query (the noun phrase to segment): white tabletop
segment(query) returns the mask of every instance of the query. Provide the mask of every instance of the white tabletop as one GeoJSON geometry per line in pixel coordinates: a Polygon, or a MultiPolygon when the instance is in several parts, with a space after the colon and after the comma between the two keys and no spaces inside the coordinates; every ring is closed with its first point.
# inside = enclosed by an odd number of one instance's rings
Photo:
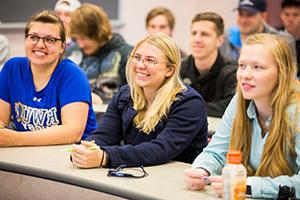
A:
{"type": "Polygon", "coordinates": [[[208,122],[208,131],[209,135],[210,135],[214,134],[220,124],[221,124],[222,120],[221,118],[211,117],[209,117],[207,118],[208,122]]]}
{"type": "Polygon", "coordinates": [[[188,164],[177,162],[171,162],[167,164],[149,167],[145,167],[145,169],[149,174],[149,176],[140,179],[136,179],[112,177],[107,176],[107,169],[103,168],[89,169],[79,169],[73,166],[69,159],[69,153],[61,151],[72,146],[68,145],[64,145],[63,146],[29,147],[0,148],[0,170],[9,171],[56,181],[74,185],[95,190],[100,192],[113,194],[121,197],[133,199],[178,199],[182,200],[187,199],[216,199],[214,194],[211,190],[203,191],[191,191],[187,189],[183,179],[183,171],[191,166],[188,164]]]}

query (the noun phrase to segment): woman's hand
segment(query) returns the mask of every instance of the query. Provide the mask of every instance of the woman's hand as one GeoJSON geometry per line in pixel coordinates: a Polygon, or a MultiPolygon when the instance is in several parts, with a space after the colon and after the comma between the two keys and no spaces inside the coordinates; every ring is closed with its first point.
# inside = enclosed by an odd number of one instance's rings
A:
{"type": "Polygon", "coordinates": [[[222,197],[224,196],[223,185],[223,181],[222,176],[211,176],[208,178],[211,183],[212,187],[215,192],[217,196],[218,197],[222,197]]]}
{"type": "Polygon", "coordinates": [[[101,163],[103,155],[104,155],[103,150],[99,149],[101,148],[95,144],[94,141],[81,141],[81,144],[79,145],[73,145],[73,151],[71,154],[73,165],[79,168],[90,168],[101,167],[101,163]]]}
{"type": "Polygon", "coordinates": [[[184,173],[184,181],[186,182],[188,189],[193,190],[200,190],[204,189],[204,187],[208,184],[208,180],[206,179],[209,174],[203,169],[199,168],[197,169],[186,169],[184,173]]]}

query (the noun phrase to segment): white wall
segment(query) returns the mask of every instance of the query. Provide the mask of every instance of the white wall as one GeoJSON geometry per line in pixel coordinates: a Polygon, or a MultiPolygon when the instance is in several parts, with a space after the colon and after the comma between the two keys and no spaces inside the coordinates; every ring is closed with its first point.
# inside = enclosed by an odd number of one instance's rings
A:
{"type": "MultiPolygon", "coordinates": [[[[124,24],[121,29],[117,28],[118,32],[120,32],[129,43],[133,45],[145,35],[145,18],[150,9],[159,6],[164,6],[172,10],[176,18],[175,30],[173,35],[179,47],[183,49],[185,52],[190,53],[189,42],[189,38],[190,24],[192,19],[197,13],[207,11],[213,11],[223,16],[225,23],[225,28],[235,24],[235,12],[232,11],[237,5],[238,0],[120,0],[120,19],[124,24]]],[[[23,48],[24,44],[24,30],[19,28],[4,29],[0,27],[0,33],[1,33],[7,36],[10,43],[11,52],[11,56],[23,56],[24,52],[23,48]]]]}
{"type": "Polygon", "coordinates": [[[207,11],[212,11],[217,13],[221,15],[224,19],[225,23],[225,28],[235,24],[235,15],[236,13],[232,11],[237,5],[238,0],[158,0],[120,0],[121,6],[121,20],[124,20],[125,25],[120,32],[130,44],[134,44],[146,34],[145,29],[145,19],[148,12],[154,7],[160,6],[164,6],[170,9],[174,13],[176,20],[175,28],[173,36],[177,42],[178,46],[188,53],[190,52],[189,43],[189,37],[191,21],[192,19],[197,13],[207,11]]]}

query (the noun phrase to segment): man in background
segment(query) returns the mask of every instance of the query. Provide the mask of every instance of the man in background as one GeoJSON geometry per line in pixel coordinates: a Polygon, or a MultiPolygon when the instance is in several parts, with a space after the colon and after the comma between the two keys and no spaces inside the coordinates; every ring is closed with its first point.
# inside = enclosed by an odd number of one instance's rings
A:
{"type": "Polygon", "coordinates": [[[299,79],[300,75],[300,0],[284,0],[281,5],[281,10],[280,17],[284,26],[280,29],[287,32],[291,35],[292,35],[295,40],[296,48],[297,63],[298,67],[298,71],[297,75],[299,79]]]}
{"type": "Polygon", "coordinates": [[[9,47],[8,40],[4,35],[0,34],[0,72],[6,60],[8,59],[9,55],[9,47]]]}
{"type": "Polygon", "coordinates": [[[112,97],[114,93],[118,90],[120,86],[126,83],[125,70],[126,63],[132,48],[130,45],[125,42],[122,36],[116,33],[112,33],[112,29],[106,12],[100,7],[96,5],[87,3],[76,9],[72,16],[70,25],[71,35],[76,41],[84,56],[79,65],[84,70],[90,81],[93,92],[100,96],[104,103],[107,103],[112,97]]]}
{"type": "Polygon", "coordinates": [[[215,13],[209,12],[200,13],[195,16],[192,21],[190,43],[192,50],[192,55],[189,56],[182,61],[181,72],[182,79],[185,83],[190,85],[201,94],[206,102],[207,108],[208,116],[221,117],[234,94],[235,94],[236,80],[236,63],[228,59],[225,59],[220,53],[219,48],[222,44],[224,40],[224,23],[222,17],[215,13]]]}
{"type": "MultiPolygon", "coordinates": [[[[164,7],[156,7],[149,11],[146,18],[146,27],[147,31],[149,34],[157,32],[161,32],[166,34],[172,37],[175,24],[175,18],[172,12],[168,9],[164,7]]],[[[186,53],[181,50],[180,49],[180,53],[182,58],[187,56],[186,53]]]]}
{"type": "Polygon", "coordinates": [[[54,10],[63,22],[66,33],[66,45],[64,53],[64,57],[68,58],[75,62],[77,65],[82,59],[83,55],[80,50],[75,41],[71,38],[70,31],[70,26],[71,16],[74,11],[81,6],[81,4],[79,0],[58,0],[55,5],[54,10]]]}
{"type": "Polygon", "coordinates": [[[237,60],[239,56],[239,51],[243,43],[249,35],[257,33],[269,33],[278,34],[278,31],[266,23],[267,15],[266,8],[267,10],[267,4],[266,0],[240,0],[238,6],[235,10],[238,12],[237,17],[237,27],[232,27],[225,36],[225,41],[221,48],[221,51],[224,56],[234,58],[232,59],[237,60]]]}

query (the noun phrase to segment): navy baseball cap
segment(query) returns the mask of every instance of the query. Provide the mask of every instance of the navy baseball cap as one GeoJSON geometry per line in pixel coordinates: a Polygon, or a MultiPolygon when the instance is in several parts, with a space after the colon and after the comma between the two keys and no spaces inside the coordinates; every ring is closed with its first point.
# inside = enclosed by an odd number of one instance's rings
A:
{"type": "Polygon", "coordinates": [[[259,12],[265,12],[267,7],[267,5],[266,0],[240,0],[239,3],[238,8],[234,9],[237,10],[245,10],[253,14],[255,14],[259,12]]]}

